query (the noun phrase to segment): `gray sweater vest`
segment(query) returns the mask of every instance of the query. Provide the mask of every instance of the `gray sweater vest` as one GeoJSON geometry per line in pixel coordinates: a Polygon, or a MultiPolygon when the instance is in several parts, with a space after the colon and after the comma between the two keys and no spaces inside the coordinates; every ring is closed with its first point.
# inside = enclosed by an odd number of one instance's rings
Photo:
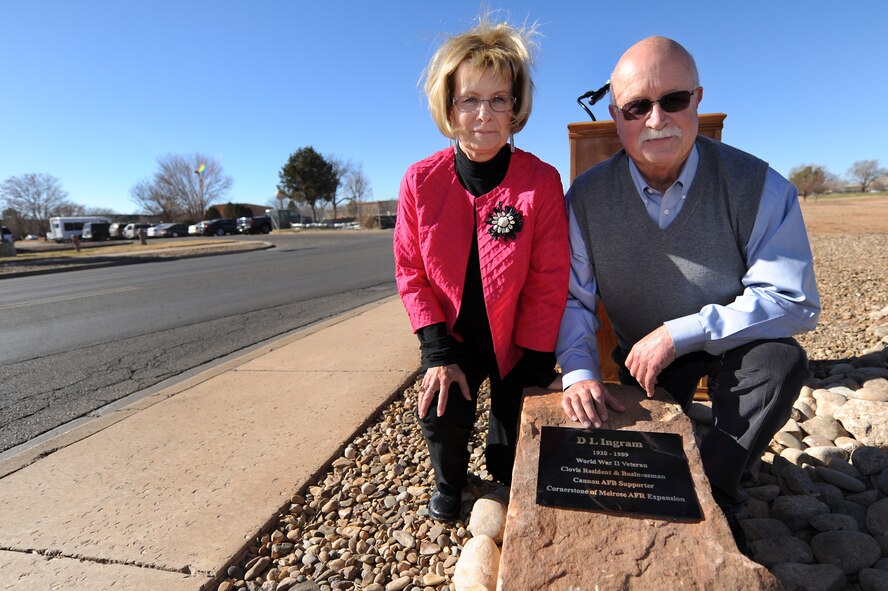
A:
{"type": "Polygon", "coordinates": [[[600,298],[614,327],[620,346],[626,349],[666,321],[698,312],[707,304],[729,304],[744,290],[741,280],[747,270],[746,246],[756,218],[768,167],[766,163],[744,152],[698,135],[699,165],[684,204],[673,222],[663,231],[651,220],[630,176],[627,154],[623,150],[576,178],[571,190],[573,209],[583,234],[594,269],[600,298]]]}

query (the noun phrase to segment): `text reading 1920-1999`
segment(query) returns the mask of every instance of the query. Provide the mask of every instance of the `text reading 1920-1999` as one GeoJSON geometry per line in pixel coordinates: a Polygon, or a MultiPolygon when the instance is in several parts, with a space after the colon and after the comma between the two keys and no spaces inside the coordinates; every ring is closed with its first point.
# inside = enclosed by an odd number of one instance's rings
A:
{"type": "Polygon", "coordinates": [[[545,426],[541,431],[537,494],[537,504],[611,512],[628,513],[683,519],[697,519],[701,517],[688,464],[682,448],[681,438],[678,434],[597,429],[593,430],[545,426]]]}

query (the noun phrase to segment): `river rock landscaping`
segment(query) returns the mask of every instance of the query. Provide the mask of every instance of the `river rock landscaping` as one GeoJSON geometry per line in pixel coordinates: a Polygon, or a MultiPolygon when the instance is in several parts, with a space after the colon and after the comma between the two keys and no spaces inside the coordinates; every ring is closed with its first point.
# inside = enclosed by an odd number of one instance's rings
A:
{"type": "MultiPolygon", "coordinates": [[[[809,354],[813,376],[799,394],[790,420],[778,433],[744,485],[750,497],[740,515],[749,557],[770,569],[788,590],[888,590],[888,301],[888,234],[829,235],[811,236],[823,311],[818,329],[798,338],[809,354]]],[[[416,384],[394,400],[365,432],[356,437],[317,482],[293,495],[290,506],[229,570],[217,586],[218,591],[352,590],[381,591],[456,591],[454,576],[460,554],[472,537],[468,524],[474,501],[482,497],[506,499],[484,467],[483,450],[487,396],[482,387],[480,410],[472,445],[469,486],[464,490],[462,520],[443,525],[428,517],[426,507],[435,478],[416,418],[416,384]]],[[[706,403],[695,403],[693,417],[702,433],[708,420],[706,403]]]]}

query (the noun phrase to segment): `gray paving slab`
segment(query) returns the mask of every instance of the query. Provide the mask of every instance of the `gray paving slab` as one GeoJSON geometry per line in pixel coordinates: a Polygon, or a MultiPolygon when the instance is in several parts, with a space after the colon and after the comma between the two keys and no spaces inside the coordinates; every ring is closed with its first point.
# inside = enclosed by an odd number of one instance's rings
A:
{"type": "Polygon", "coordinates": [[[0,478],[0,549],[73,557],[88,561],[142,565],[146,570],[214,575],[247,544],[263,525],[338,452],[394,394],[414,377],[419,363],[416,341],[399,300],[392,298],[353,316],[279,341],[245,358],[139,403],[97,431],[93,426],[84,438],[70,437],[71,443],[0,478]]]}

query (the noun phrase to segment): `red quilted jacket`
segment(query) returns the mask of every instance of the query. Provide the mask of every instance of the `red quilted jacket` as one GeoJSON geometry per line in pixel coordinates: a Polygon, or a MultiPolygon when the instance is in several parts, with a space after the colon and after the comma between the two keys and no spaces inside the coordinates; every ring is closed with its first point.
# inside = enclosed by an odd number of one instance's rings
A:
{"type": "Polygon", "coordinates": [[[545,352],[554,349],[567,294],[569,267],[568,232],[562,186],[557,171],[531,154],[520,150],[513,152],[504,181],[491,192],[476,198],[463,188],[455,174],[454,153],[451,147],[411,166],[402,180],[393,245],[398,289],[414,330],[443,321],[451,332],[459,314],[474,225],[476,224],[483,290],[500,376],[505,376],[522,356],[522,347],[545,352]],[[487,217],[497,208],[501,209],[511,206],[520,211],[522,226],[513,239],[493,239],[487,217]]]}

